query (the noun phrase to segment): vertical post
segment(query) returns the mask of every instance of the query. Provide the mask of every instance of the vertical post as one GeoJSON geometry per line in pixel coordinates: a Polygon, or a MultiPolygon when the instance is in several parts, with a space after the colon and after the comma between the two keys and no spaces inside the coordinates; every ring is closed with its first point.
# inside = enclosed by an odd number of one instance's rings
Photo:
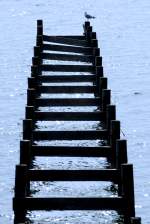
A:
{"type": "Polygon", "coordinates": [[[37,35],[43,35],[43,21],[41,20],[37,20],[37,35]]]}
{"type": "Polygon", "coordinates": [[[34,120],[34,106],[26,106],[26,110],[25,115],[26,119],[30,119],[34,120]]]}
{"type": "Polygon", "coordinates": [[[36,95],[36,90],[34,89],[27,89],[27,106],[34,106],[35,105],[36,95]]]}
{"type": "Polygon", "coordinates": [[[102,92],[102,98],[101,105],[102,111],[106,112],[107,104],[108,106],[111,102],[111,90],[107,89],[103,89],[102,92]]]}
{"type": "Polygon", "coordinates": [[[103,78],[103,67],[101,66],[96,66],[95,69],[95,73],[96,77],[95,82],[94,84],[98,87],[96,88],[99,88],[99,80],[102,76],[103,78]]]}
{"type": "Polygon", "coordinates": [[[110,157],[111,163],[111,167],[114,168],[116,163],[116,140],[120,139],[120,121],[114,120],[111,121],[110,132],[110,138],[111,154],[111,159],[110,157]]]}
{"type": "Polygon", "coordinates": [[[20,141],[20,164],[24,164],[28,166],[26,167],[29,168],[31,163],[32,158],[31,147],[31,141],[29,140],[24,140],[20,141]]]}
{"type": "Polygon", "coordinates": [[[94,65],[97,67],[98,66],[102,66],[102,57],[98,56],[96,56],[93,64],[94,65]]]}
{"type": "Polygon", "coordinates": [[[98,48],[98,40],[96,39],[92,39],[91,42],[91,47],[96,48],[98,48]]]}
{"type": "Polygon", "coordinates": [[[31,68],[31,77],[38,77],[36,76],[41,75],[41,71],[39,67],[40,66],[34,65],[32,65],[31,68]]]}
{"type": "Polygon", "coordinates": [[[100,49],[98,48],[93,48],[93,56],[96,56],[94,57],[99,56],[100,56],[100,49]]]}
{"type": "Polygon", "coordinates": [[[36,89],[37,85],[37,82],[35,77],[29,77],[28,80],[28,89],[36,89]]]}
{"type": "Polygon", "coordinates": [[[114,105],[107,105],[106,108],[106,127],[110,135],[110,130],[111,122],[112,120],[116,120],[116,106],[114,105]]]}
{"type": "Polygon", "coordinates": [[[85,34],[87,42],[90,43],[91,42],[91,38],[92,26],[88,26],[85,34]]]}
{"type": "Polygon", "coordinates": [[[32,128],[33,130],[32,120],[30,119],[27,119],[23,120],[23,140],[31,140],[32,143],[32,128]]]}
{"type": "Polygon", "coordinates": [[[39,46],[34,46],[34,57],[40,57],[41,51],[41,47],[39,46]]]}
{"type": "Polygon", "coordinates": [[[43,46],[43,36],[41,35],[37,35],[36,41],[36,45],[42,48],[43,46]]]}
{"type": "Polygon", "coordinates": [[[107,89],[108,83],[107,78],[105,77],[99,77],[98,82],[97,88],[98,90],[98,94],[100,97],[101,99],[102,97],[102,93],[104,89],[107,89]]]}
{"type": "Polygon", "coordinates": [[[87,21],[83,24],[84,34],[85,35],[86,35],[87,29],[90,25],[90,23],[91,22],[87,21]]]}
{"type": "MultiPolygon", "coordinates": [[[[116,161],[115,168],[119,170],[120,173],[121,171],[121,166],[122,164],[126,164],[128,162],[127,153],[127,141],[122,139],[120,139],[116,141],[116,161]]],[[[118,183],[118,195],[120,195],[120,197],[122,193],[121,178],[118,183]]]]}
{"type": "Polygon", "coordinates": [[[125,218],[135,217],[135,210],[134,193],[134,188],[133,171],[133,165],[131,164],[122,164],[121,166],[121,170],[122,186],[122,195],[124,198],[126,203],[125,204],[125,218]]]}
{"type": "Polygon", "coordinates": [[[25,222],[26,210],[24,204],[20,204],[19,199],[25,199],[26,195],[26,191],[27,177],[27,166],[24,164],[20,165],[17,165],[16,167],[15,184],[15,196],[13,200],[13,207],[15,216],[14,219],[14,223],[21,223],[25,222]]]}

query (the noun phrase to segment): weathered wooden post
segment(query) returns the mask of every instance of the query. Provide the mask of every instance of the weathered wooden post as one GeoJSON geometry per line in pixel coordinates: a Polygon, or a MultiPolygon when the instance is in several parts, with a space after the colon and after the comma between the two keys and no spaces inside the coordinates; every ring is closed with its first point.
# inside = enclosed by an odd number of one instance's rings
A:
{"type": "Polygon", "coordinates": [[[35,106],[35,102],[37,94],[36,95],[36,90],[34,89],[28,89],[27,92],[27,106],[35,106]]]}
{"type": "Polygon", "coordinates": [[[122,186],[122,196],[124,197],[125,201],[125,218],[130,221],[131,216],[132,217],[135,217],[135,210],[134,193],[134,188],[133,171],[133,165],[131,164],[122,164],[121,166],[121,170],[122,186]]]}
{"type": "Polygon", "coordinates": [[[111,122],[110,129],[110,138],[111,154],[111,167],[114,168],[115,168],[116,160],[116,142],[119,138],[120,140],[120,121],[116,120],[112,120],[111,122]]]}
{"type": "Polygon", "coordinates": [[[32,136],[33,124],[32,119],[27,119],[23,120],[23,140],[30,140],[32,143],[32,136]]]}
{"type": "Polygon", "coordinates": [[[26,164],[27,166],[27,168],[29,168],[31,164],[32,158],[31,145],[31,141],[29,140],[24,140],[20,141],[20,164],[26,164]]]}
{"type": "Polygon", "coordinates": [[[13,207],[15,216],[14,217],[14,223],[16,224],[25,222],[26,211],[25,206],[24,204],[20,203],[20,200],[18,199],[24,199],[26,196],[27,178],[27,166],[25,164],[21,164],[16,166],[15,183],[15,196],[13,200],[13,207]]]}
{"type": "Polygon", "coordinates": [[[39,35],[43,35],[43,21],[41,20],[37,20],[37,37],[39,35]]]}
{"type": "Polygon", "coordinates": [[[111,104],[111,90],[107,89],[103,89],[102,91],[101,106],[102,111],[106,112],[107,105],[111,104]]]}
{"type": "Polygon", "coordinates": [[[108,83],[107,78],[105,77],[100,77],[98,78],[97,87],[98,91],[98,95],[102,100],[102,93],[104,89],[107,89],[108,83]]]}

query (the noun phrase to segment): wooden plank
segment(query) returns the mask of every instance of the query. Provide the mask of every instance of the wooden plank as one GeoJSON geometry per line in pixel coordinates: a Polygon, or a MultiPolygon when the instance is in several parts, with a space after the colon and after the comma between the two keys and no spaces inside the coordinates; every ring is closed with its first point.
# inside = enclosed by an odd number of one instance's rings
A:
{"type": "Polygon", "coordinates": [[[104,121],[106,117],[106,114],[102,112],[43,112],[35,111],[34,115],[34,119],[36,120],[45,121],[104,121]]]}
{"type": "Polygon", "coordinates": [[[47,44],[43,44],[42,48],[43,50],[56,51],[69,52],[80,53],[90,55],[92,55],[93,49],[92,47],[83,47],[67,46],[61,45],[47,44]]]}
{"type": "Polygon", "coordinates": [[[33,131],[33,139],[38,141],[45,140],[89,140],[106,139],[104,140],[108,139],[108,134],[107,130],[99,130],[95,131],[91,130],[86,130],[88,131],[33,131]]]}
{"type": "Polygon", "coordinates": [[[29,182],[30,181],[110,181],[117,182],[119,181],[121,177],[120,172],[116,169],[102,169],[100,170],[28,170],[28,174],[27,172],[29,182]]]}
{"type": "Polygon", "coordinates": [[[126,205],[125,200],[121,197],[109,197],[95,198],[89,197],[91,198],[74,198],[76,197],[68,198],[41,198],[43,197],[37,198],[28,197],[24,198],[14,198],[13,201],[13,208],[14,210],[19,207],[20,209],[35,210],[115,210],[120,211],[124,210],[126,205]]]}
{"type": "Polygon", "coordinates": [[[45,71],[60,72],[58,71],[63,72],[89,72],[94,73],[95,71],[95,66],[89,65],[61,65],[57,64],[53,65],[47,64],[42,64],[44,65],[40,65],[39,68],[40,70],[45,71]]]}
{"type": "Polygon", "coordinates": [[[58,43],[62,44],[71,45],[82,46],[87,47],[88,45],[87,41],[85,40],[80,40],[76,39],[66,38],[59,36],[61,37],[55,36],[51,36],[43,35],[43,41],[50,42],[58,43]]]}
{"type": "Polygon", "coordinates": [[[77,98],[54,98],[56,99],[50,98],[52,99],[46,98],[37,98],[35,101],[35,105],[38,106],[44,107],[51,106],[99,106],[100,104],[100,98],[79,98],[81,99],[77,98]]]}
{"type": "Polygon", "coordinates": [[[70,157],[110,157],[111,153],[111,147],[109,146],[94,147],[90,147],[66,146],[46,146],[32,145],[32,151],[34,156],[53,156],[70,157]]]}
{"type": "Polygon", "coordinates": [[[91,55],[85,55],[87,56],[82,55],[68,54],[64,54],[48,53],[41,53],[41,57],[42,59],[53,60],[69,61],[76,61],[85,62],[89,62],[94,63],[95,57],[91,55]]]}
{"type": "Polygon", "coordinates": [[[67,75],[63,76],[65,75],[61,75],[53,76],[54,75],[49,76],[41,75],[43,76],[38,76],[39,81],[41,81],[45,83],[49,83],[52,82],[50,83],[59,82],[94,82],[92,81],[96,80],[96,76],[94,75],[67,75]]]}
{"type": "MultiPolygon", "coordinates": [[[[85,36],[83,35],[57,35],[54,37],[60,37],[73,39],[84,40],[85,40],[85,36]]],[[[52,37],[55,35],[51,35],[52,37]]]]}
{"type": "Polygon", "coordinates": [[[95,92],[96,90],[96,86],[43,86],[41,85],[37,87],[37,91],[40,93],[50,93],[55,94],[53,93],[57,94],[66,93],[70,94],[77,93],[90,93],[90,94],[95,92]]]}

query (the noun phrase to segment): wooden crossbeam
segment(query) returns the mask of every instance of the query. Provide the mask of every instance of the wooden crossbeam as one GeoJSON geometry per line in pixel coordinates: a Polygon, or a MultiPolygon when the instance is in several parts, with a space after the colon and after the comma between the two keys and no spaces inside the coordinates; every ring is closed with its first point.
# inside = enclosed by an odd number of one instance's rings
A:
{"type": "Polygon", "coordinates": [[[35,102],[35,105],[38,106],[44,107],[51,106],[99,106],[100,104],[100,98],[54,98],[56,99],[50,98],[52,99],[46,98],[37,98],[35,102]]]}
{"type": "Polygon", "coordinates": [[[50,76],[44,75],[40,76],[38,76],[39,81],[46,83],[63,82],[94,82],[92,81],[96,80],[96,76],[94,75],[59,75],[55,76],[51,75],[50,76]]]}
{"type": "Polygon", "coordinates": [[[38,141],[43,140],[91,140],[102,139],[106,139],[108,138],[108,134],[107,130],[99,130],[97,131],[89,130],[87,131],[33,131],[33,139],[38,141]]]}
{"type": "Polygon", "coordinates": [[[111,147],[109,146],[90,147],[66,146],[46,146],[32,145],[32,151],[33,155],[38,156],[53,156],[70,157],[110,157],[111,153],[111,147]]]}
{"type": "Polygon", "coordinates": [[[40,70],[45,71],[60,72],[58,71],[63,72],[89,72],[94,73],[95,71],[95,67],[91,65],[60,65],[58,64],[54,65],[46,64],[42,64],[44,65],[40,65],[39,68],[40,70]]]}
{"type": "Polygon", "coordinates": [[[103,112],[45,112],[35,111],[34,115],[34,119],[36,120],[45,121],[77,121],[102,121],[106,119],[106,114],[103,112]]]}

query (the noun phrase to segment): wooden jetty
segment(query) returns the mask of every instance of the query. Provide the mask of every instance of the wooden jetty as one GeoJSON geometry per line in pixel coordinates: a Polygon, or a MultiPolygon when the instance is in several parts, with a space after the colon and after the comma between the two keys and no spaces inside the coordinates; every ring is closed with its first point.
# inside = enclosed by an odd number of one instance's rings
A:
{"type": "Polygon", "coordinates": [[[37,30],[36,45],[34,48],[34,55],[32,59],[31,75],[28,79],[27,102],[25,118],[23,121],[23,138],[20,143],[20,163],[16,166],[15,187],[15,192],[13,200],[14,220],[15,224],[26,222],[26,215],[27,211],[38,210],[115,210],[124,215],[124,223],[140,224],[142,219],[135,217],[133,165],[128,163],[127,154],[127,144],[126,140],[120,138],[120,122],[116,118],[116,106],[111,104],[111,91],[107,86],[107,79],[103,73],[102,59],[96,35],[89,22],[85,22],[84,26],[84,34],[75,36],[50,36],[43,34],[43,24],[42,20],[37,20],[37,30]],[[112,197],[52,197],[48,198],[42,197],[32,197],[30,190],[30,185],[31,181],[110,181],[118,185],[118,196],[112,197]],[[47,170],[36,170],[32,165],[33,159],[38,156],[43,157],[52,157],[56,156],[61,157],[106,157],[110,163],[110,167],[96,170],[47,170]],[[38,130],[36,126],[37,121],[99,121],[102,125],[102,129],[92,130],[56,130],[38,130]],[[106,141],[104,145],[94,147],[54,145],[50,146],[35,144],[35,141],[46,141],[57,140],[101,140],[106,141]],[[98,110],[90,112],[84,111],[78,112],[74,111],[68,112],[63,112],[43,111],[38,109],[45,107],[65,107],[63,106],[80,107],[84,108],[87,106],[91,107],[96,106],[98,110]],[[93,98],[58,98],[57,95],[66,94],[76,94],[81,93],[93,94],[93,98]],[[64,61],[83,62],[83,64],[59,64],[59,61],[64,61]],[[77,83],[90,83],[93,85],[77,85],[77,83]],[[49,94],[49,98],[43,98],[41,94],[49,94]],[[44,64],[43,60],[48,60],[52,63],[44,64]],[[57,60],[58,64],[54,64],[52,60],[57,60]],[[56,94],[54,99],[50,94],[56,94]],[[56,71],[61,74],[55,75],[56,71]],[[66,85],[71,82],[73,85],[66,85]]]}

